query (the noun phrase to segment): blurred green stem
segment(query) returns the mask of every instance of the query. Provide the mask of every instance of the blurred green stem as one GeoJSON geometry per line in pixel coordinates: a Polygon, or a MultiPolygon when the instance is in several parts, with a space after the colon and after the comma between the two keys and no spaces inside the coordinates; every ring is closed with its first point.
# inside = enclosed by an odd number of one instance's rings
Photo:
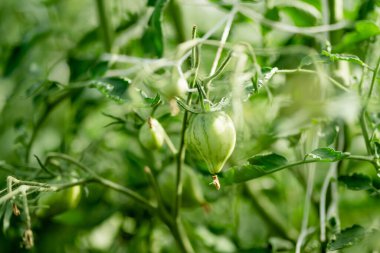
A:
{"type": "Polygon", "coordinates": [[[96,0],[97,9],[99,21],[99,24],[102,31],[103,37],[103,41],[105,49],[107,52],[111,52],[112,46],[112,35],[108,18],[107,11],[104,0],[96,0]]]}
{"type": "MultiPolygon", "coordinates": [[[[313,70],[305,69],[297,68],[299,69],[285,69],[277,70],[276,73],[305,73],[314,74],[318,74],[318,72],[313,70]]],[[[345,91],[349,91],[349,89],[345,86],[337,81],[333,78],[329,76],[325,76],[330,82],[339,88],[345,91]]]]}
{"type": "Polygon", "coordinates": [[[177,36],[177,43],[179,44],[185,41],[186,41],[185,24],[184,25],[183,13],[181,8],[177,0],[170,0],[168,5],[168,9],[170,13],[170,17],[172,18],[173,24],[174,25],[177,36]]]}

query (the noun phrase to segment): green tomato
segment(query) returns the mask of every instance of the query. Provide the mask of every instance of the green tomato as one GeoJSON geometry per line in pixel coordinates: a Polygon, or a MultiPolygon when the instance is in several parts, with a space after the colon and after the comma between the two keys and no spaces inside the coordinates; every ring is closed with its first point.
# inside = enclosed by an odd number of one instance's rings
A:
{"type": "Polygon", "coordinates": [[[220,172],[228,159],[231,155],[234,149],[236,140],[236,131],[232,120],[225,112],[221,111],[209,112],[197,114],[191,119],[186,132],[186,141],[189,151],[198,159],[204,162],[209,172],[214,175],[220,172]]]}
{"type": "Polygon", "coordinates": [[[37,216],[42,218],[47,217],[51,217],[65,212],[76,207],[80,201],[81,193],[81,187],[78,185],[56,192],[42,192],[39,197],[38,202],[39,209],[37,209],[36,214],[37,216]]]}
{"type": "Polygon", "coordinates": [[[188,84],[185,78],[183,78],[179,77],[175,82],[170,82],[166,83],[160,88],[160,92],[167,98],[169,99],[173,99],[176,97],[183,97],[189,89],[188,84]]]}
{"type": "MultiPolygon", "coordinates": [[[[183,169],[182,178],[182,200],[181,205],[185,208],[192,208],[202,206],[206,206],[207,204],[203,194],[202,187],[200,181],[198,177],[190,167],[184,164],[182,168],[183,169]]],[[[176,173],[176,164],[171,164],[164,169],[159,175],[157,179],[162,193],[162,197],[165,204],[169,206],[174,203],[175,195],[176,173]]]]}
{"type": "Polygon", "coordinates": [[[143,146],[147,149],[159,149],[163,146],[165,133],[163,128],[159,122],[155,119],[153,118],[149,118],[147,122],[140,128],[139,135],[139,140],[143,146]]]}

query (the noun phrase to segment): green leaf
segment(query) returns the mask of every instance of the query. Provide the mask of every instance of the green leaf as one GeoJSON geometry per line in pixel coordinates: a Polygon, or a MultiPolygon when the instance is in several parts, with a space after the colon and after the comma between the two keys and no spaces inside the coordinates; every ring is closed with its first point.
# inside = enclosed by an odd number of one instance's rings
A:
{"type": "Polygon", "coordinates": [[[12,206],[11,201],[7,201],[4,205],[2,209],[4,208],[3,227],[3,233],[5,233],[8,229],[10,225],[10,221],[12,216],[12,206]]]}
{"type": "Polygon", "coordinates": [[[114,101],[121,103],[126,101],[126,94],[125,94],[131,82],[131,80],[127,78],[117,77],[111,77],[107,78],[103,78],[98,80],[91,81],[90,84],[90,88],[95,88],[99,90],[106,97],[114,101]]]}
{"type": "Polygon", "coordinates": [[[354,173],[356,174],[339,176],[338,181],[346,185],[348,189],[353,190],[368,190],[373,188],[371,178],[365,175],[354,173]]]}
{"type": "Polygon", "coordinates": [[[240,166],[235,166],[229,169],[222,173],[220,179],[221,183],[226,185],[235,183],[239,183],[243,182],[266,175],[282,169],[287,162],[286,158],[280,155],[274,153],[270,153],[272,154],[252,156],[249,160],[249,164],[244,165],[240,166]]]}
{"type": "Polygon", "coordinates": [[[89,58],[87,59],[83,58],[79,58],[72,56],[71,55],[68,59],[68,63],[70,70],[70,81],[85,80],[87,80],[93,78],[98,78],[104,75],[108,68],[108,62],[106,61],[100,61],[94,58],[89,58]]]}
{"type": "Polygon", "coordinates": [[[284,0],[277,0],[275,4],[277,8],[281,9],[284,12],[292,19],[295,25],[300,26],[311,26],[315,24],[317,20],[320,20],[322,15],[318,9],[312,5],[303,1],[297,0],[290,1],[284,0]]]}
{"type": "Polygon", "coordinates": [[[332,62],[342,61],[346,61],[357,64],[361,66],[368,67],[368,65],[363,62],[359,57],[355,55],[345,54],[333,54],[325,50],[323,50],[321,54],[324,56],[328,57],[328,59],[332,62]]]}
{"type": "Polygon", "coordinates": [[[328,242],[327,249],[331,251],[342,249],[347,247],[352,246],[363,240],[368,233],[362,226],[358,225],[355,224],[355,225],[342,231],[338,234],[336,234],[336,239],[332,241],[328,242]]]}
{"type": "Polygon", "coordinates": [[[150,106],[153,107],[157,106],[160,102],[161,104],[161,98],[159,94],[155,94],[157,95],[155,97],[151,97],[146,94],[143,90],[140,90],[140,93],[143,98],[145,102],[146,103],[150,106]]]}
{"type": "Polygon", "coordinates": [[[163,36],[161,24],[162,24],[162,20],[164,9],[168,0],[157,0],[155,4],[154,10],[152,14],[148,23],[148,26],[142,38],[142,45],[145,51],[154,55],[158,57],[162,57],[164,49],[163,36]]]}
{"type": "Polygon", "coordinates": [[[18,67],[30,50],[42,40],[49,36],[51,31],[50,28],[44,27],[39,27],[32,30],[25,35],[24,36],[21,42],[13,47],[9,56],[5,64],[3,74],[6,77],[12,74],[14,70],[18,67]]]}
{"type": "Polygon", "coordinates": [[[376,25],[373,21],[367,20],[361,20],[363,21],[358,21],[355,26],[355,31],[348,33],[343,37],[341,41],[335,48],[336,51],[341,51],[348,47],[357,46],[358,43],[366,40],[372,37],[380,34],[380,27],[376,25]]]}
{"type": "Polygon", "coordinates": [[[266,169],[270,169],[276,167],[282,166],[286,164],[287,163],[287,159],[284,157],[280,155],[273,153],[265,155],[257,155],[252,157],[248,159],[249,163],[252,165],[260,166],[266,169]]]}
{"type": "Polygon", "coordinates": [[[340,151],[335,151],[334,149],[330,148],[319,148],[306,155],[305,160],[307,160],[307,158],[317,159],[321,161],[319,162],[332,162],[339,161],[349,156],[349,153],[344,153],[340,151]]]}
{"type": "Polygon", "coordinates": [[[326,63],[330,63],[331,61],[328,57],[321,55],[308,55],[304,57],[303,57],[300,63],[299,68],[303,68],[301,67],[312,65],[317,63],[321,63],[325,64],[326,63]]]}

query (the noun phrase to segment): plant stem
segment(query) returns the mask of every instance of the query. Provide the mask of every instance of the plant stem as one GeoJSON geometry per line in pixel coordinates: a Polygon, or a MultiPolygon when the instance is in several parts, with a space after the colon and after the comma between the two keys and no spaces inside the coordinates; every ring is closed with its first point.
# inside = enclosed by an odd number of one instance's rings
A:
{"type": "MultiPolygon", "coordinates": [[[[313,70],[305,69],[297,68],[299,69],[285,69],[277,70],[276,73],[297,73],[295,72],[301,73],[318,74],[318,72],[313,70]]],[[[349,91],[349,89],[345,86],[337,81],[333,78],[325,75],[326,78],[333,84],[339,88],[345,91],[349,91]]]]}
{"type": "MultiPolygon", "coordinates": [[[[182,174],[182,167],[185,157],[186,146],[185,143],[185,134],[187,125],[188,117],[188,112],[189,111],[185,110],[182,122],[181,132],[180,139],[180,144],[177,157],[177,168],[175,193],[175,198],[173,212],[173,216],[175,220],[178,218],[179,210],[181,205],[182,187],[182,182],[181,178],[182,174]]],[[[200,62],[199,53],[197,46],[192,49],[192,64],[193,64],[192,68],[194,71],[194,75],[193,80],[190,85],[190,89],[194,87],[197,79],[200,62]]],[[[188,93],[186,104],[188,107],[191,103],[192,99],[192,93],[188,93]]],[[[197,36],[197,28],[198,27],[194,26],[192,32],[192,37],[194,40],[197,36]]]]}
{"type": "MultiPolygon", "coordinates": [[[[213,76],[215,73],[224,48],[224,46],[226,42],[230,32],[232,25],[232,23],[237,12],[237,9],[235,5],[230,12],[230,14],[227,21],[221,38],[219,47],[218,47],[210,72],[209,76],[213,76]]],[[[209,87],[211,83],[212,79],[209,80],[209,81],[205,83],[205,88],[204,86],[207,96],[209,93],[209,87]]]]}
{"type": "Polygon", "coordinates": [[[359,120],[362,132],[366,147],[367,151],[368,154],[371,155],[373,154],[370,142],[370,140],[367,125],[365,117],[366,111],[366,110],[364,107],[361,111],[359,118],[359,120]]]}
{"type": "Polygon", "coordinates": [[[112,46],[112,39],[111,30],[110,30],[108,17],[104,0],[96,0],[98,16],[101,30],[102,30],[104,47],[107,52],[111,52],[112,46]]]}
{"type": "Polygon", "coordinates": [[[177,36],[177,40],[178,44],[182,43],[182,42],[186,41],[186,36],[184,27],[185,27],[184,23],[183,14],[182,10],[177,0],[170,0],[168,5],[168,9],[170,13],[170,17],[172,17],[173,23],[177,36]]]}
{"type": "Polygon", "coordinates": [[[380,57],[379,57],[377,62],[376,67],[373,74],[370,86],[370,90],[369,90],[365,105],[364,108],[365,106],[365,110],[368,105],[370,99],[372,95],[373,90],[377,75],[380,68],[380,57]]]}
{"type": "Polygon", "coordinates": [[[74,164],[92,176],[94,181],[114,190],[122,193],[130,197],[142,205],[147,209],[151,211],[155,211],[155,207],[140,195],[134,191],[128,188],[111,181],[103,178],[99,176],[94,172],[91,170],[86,166],[73,158],[69,156],[64,154],[55,153],[53,154],[48,156],[48,159],[55,158],[57,158],[65,160],[70,162],[74,164]]]}

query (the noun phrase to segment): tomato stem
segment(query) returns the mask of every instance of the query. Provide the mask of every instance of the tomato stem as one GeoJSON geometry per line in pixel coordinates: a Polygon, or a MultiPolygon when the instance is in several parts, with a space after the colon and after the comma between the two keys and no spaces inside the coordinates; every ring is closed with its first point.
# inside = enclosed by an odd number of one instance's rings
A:
{"type": "Polygon", "coordinates": [[[218,191],[219,189],[220,191],[221,186],[217,175],[215,174],[216,175],[212,175],[213,180],[212,183],[218,191]]]}

